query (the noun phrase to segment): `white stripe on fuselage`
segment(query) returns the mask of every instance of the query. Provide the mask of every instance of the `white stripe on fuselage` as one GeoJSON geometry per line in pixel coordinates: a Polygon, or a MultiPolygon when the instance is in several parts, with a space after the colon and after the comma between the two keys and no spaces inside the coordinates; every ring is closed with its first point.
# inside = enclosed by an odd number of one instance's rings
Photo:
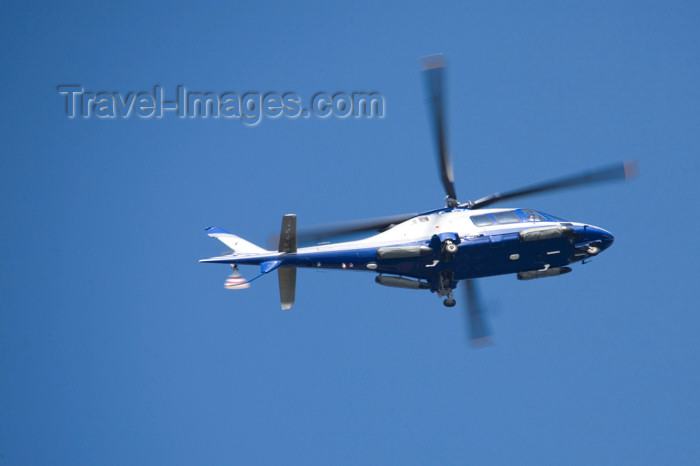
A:
{"type": "Polygon", "coordinates": [[[505,224],[495,224],[484,227],[476,227],[469,217],[484,214],[515,210],[511,208],[502,208],[500,209],[480,209],[476,211],[462,210],[443,211],[415,217],[400,224],[386,231],[364,239],[348,242],[317,245],[298,249],[298,253],[333,251],[338,251],[396,245],[420,241],[428,241],[434,234],[449,233],[455,233],[461,237],[476,236],[483,235],[488,236],[496,232],[502,233],[515,232],[531,228],[538,228],[556,225],[559,223],[546,221],[505,224]]]}

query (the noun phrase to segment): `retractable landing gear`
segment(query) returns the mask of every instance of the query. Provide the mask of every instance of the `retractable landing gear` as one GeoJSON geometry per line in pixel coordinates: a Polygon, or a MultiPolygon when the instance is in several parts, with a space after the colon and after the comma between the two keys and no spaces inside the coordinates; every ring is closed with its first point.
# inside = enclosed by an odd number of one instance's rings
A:
{"type": "Polygon", "coordinates": [[[443,261],[447,262],[453,259],[457,252],[458,248],[457,244],[455,244],[452,240],[448,239],[443,242],[442,250],[443,254],[443,261]]]}
{"type": "Polygon", "coordinates": [[[593,256],[597,255],[600,251],[600,246],[596,243],[595,243],[588,245],[586,248],[586,252],[589,256],[593,256]]]}
{"type": "Polygon", "coordinates": [[[584,260],[595,256],[600,253],[601,249],[601,244],[598,242],[593,242],[586,245],[580,246],[575,249],[574,254],[575,260],[584,260]]]}
{"type": "Polygon", "coordinates": [[[452,284],[454,273],[450,270],[443,270],[440,274],[439,282],[440,286],[437,292],[439,298],[440,297],[447,296],[443,303],[446,307],[452,307],[456,305],[456,301],[454,298],[452,284]]]}

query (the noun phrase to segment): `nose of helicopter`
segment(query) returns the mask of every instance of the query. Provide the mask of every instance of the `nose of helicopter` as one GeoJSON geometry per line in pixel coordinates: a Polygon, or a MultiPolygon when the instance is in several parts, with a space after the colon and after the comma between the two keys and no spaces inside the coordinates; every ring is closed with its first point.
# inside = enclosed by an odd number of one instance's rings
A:
{"type": "Polygon", "coordinates": [[[584,237],[585,241],[599,241],[601,244],[601,250],[604,250],[611,246],[614,241],[614,236],[608,231],[604,229],[591,225],[586,225],[585,230],[583,237],[584,237]]]}

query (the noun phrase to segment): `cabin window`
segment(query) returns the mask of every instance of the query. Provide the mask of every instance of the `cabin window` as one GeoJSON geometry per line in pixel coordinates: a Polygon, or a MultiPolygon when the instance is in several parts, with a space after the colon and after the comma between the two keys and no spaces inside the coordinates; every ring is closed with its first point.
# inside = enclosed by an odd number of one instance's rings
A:
{"type": "Polygon", "coordinates": [[[517,214],[513,211],[506,211],[504,212],[497,212],[492,214],[498,223],[502,224],[519,223],[520,219],[517,214]]]}
{"type": "Polygon", "coordinates": [[[485,214],[482,215],[472,216],[471,219],[474,224],[479,227],[491,225],[493,224],[493,220],[492,219],[489,215],[485,214]]]}
{"type": "Polygon", "coordinates": [[[547,219],[537,212],[533,210],[526,209],[522,209],[523,214],[524,214],[528,221],[532,222],[536,222],[547,221],[545,220],[547,219]]]}

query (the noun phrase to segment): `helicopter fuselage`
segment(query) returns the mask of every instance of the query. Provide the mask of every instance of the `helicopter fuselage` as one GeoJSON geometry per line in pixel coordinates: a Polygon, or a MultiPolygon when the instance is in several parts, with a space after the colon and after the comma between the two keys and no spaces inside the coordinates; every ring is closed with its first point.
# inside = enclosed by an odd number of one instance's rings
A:
{"type": "Polygon", "coordinates": [[[444,190],[447,207],[419,214],[409,214],[360,220],[298,232],[296,214],[283,216],[277,251],[268,251],[218,227],[207,227],[206,233],[227,245],[234,253],[199,261],[230,264],[233,270],[223,286],[228,289],[244,289],[254,280],[275,270],[278,276],[281,309],[291,309],[295,300],[296,268],[363,270],[376,272],[375,281],[381,285],[412,289],[429,289],[441,297],[446,308],[456,306],[453,290],[463,281],[470,342],[476,344],[488,340],[491,333],[484,319],[475,278],[516,273],[518,279],[525,280],[562,275],[573,270],[566,265],[597,255],[613,243],[613,235],[600,228],[582,223],[565,221],[538,211],[526,209],[492,209],[492,205],[526,196],[611,181],[633,178],[637,173],[637,163],[633,160],[492,194],[464,203],[459,202],[454,182],[454,174],[447,137],[446,112],[446,95],[443,82],[445,63],[442,53],[422,59],[440,178],[444,190]],[[336,243],[322,243],[299,248],[299,241],[322,241],[348,234],[377,231],[381,233],[359,240],[336,243]],[[239,264],[260,265],[260,275],[246,281],[238,269],[239,264]]]}
{"type": "Polygon", "coordinates": [[[410,288],[425,280],[421,287],[439,291],[441,278],[448,272],[449,282],[504,274],[519,273],[519,278],[538,278],[574,262],[582,261],[612,245],[614,235],[598,227],[576,222],[568,222],[537,211],[526,209],[482,209],[477,211],[456,207],[437,210],[418,215],[383,232],[361,240],[304,247],[290,253],[268,251],[256,254],[234,254],[205,260],[211,262],[235,264],[261,265],[261,272],[266,273],[283,266],[312,268],[358,270],[370,271],[395,277],[409,277],[420,280],[413,286],[410,280],[377,280],[380,284],[410,288]]]}

